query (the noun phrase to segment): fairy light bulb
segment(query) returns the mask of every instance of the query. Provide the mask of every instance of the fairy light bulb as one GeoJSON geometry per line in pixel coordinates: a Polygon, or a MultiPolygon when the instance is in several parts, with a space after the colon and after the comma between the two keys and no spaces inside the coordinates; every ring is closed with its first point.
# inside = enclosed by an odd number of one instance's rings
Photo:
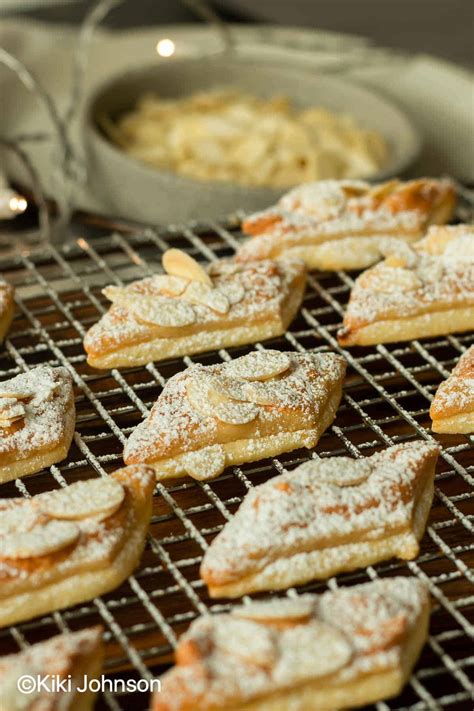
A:
{"type": "Polygon", "coordinates": [[[12,219],[18,215],[23,213],[27,208],[28,204],[26,199],[9,188],[0,189],[0,219],[12,219]]]}
{"type": "Polygon", "coordinates": [[[172,56],[175,52],[175,44],[172,40],[168,38],[164,38],[159,41],[156,46],[156,50],[159,56],[166,58],[172,56]]]}

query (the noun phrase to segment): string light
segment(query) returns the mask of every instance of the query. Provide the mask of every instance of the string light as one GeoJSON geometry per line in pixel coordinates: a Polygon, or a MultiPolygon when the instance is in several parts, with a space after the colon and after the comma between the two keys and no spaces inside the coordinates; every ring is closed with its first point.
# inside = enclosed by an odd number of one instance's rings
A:
{"type": "Polygon", "coordinates": [[[162,57],[168,57],[172,56],[175,52],[175,44],[170,38],[166,38],[159,41],[156,46],[156,50],[158,54],[162,57]]]}
{"type": "Polygon", "coordinates": [[[28,205],[27,201],[23,196],[19,195],[10,189],[6,188],[7,189],[0,189],[0,219],[12,219],[26,210],[28,205]]]}

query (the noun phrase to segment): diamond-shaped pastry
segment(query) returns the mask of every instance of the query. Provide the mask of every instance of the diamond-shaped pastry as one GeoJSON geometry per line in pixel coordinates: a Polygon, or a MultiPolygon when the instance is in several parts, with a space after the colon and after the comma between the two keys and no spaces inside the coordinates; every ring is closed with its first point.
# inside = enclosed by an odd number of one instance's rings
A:
{"type": "Polygon", "coordinates": [[[302,606],[298,598],[274,599],[249,603],[230,612],[203,616],[194,621],[179,641],[175,655],[176,666],[161,676],[161,690],[153,696],[151,711],[195,711],[202,709],[269,711],[314,711],[360,707],[398,695],[409,677],[427,637],[430,607],[428,588],[422,581],[411,577],[390,577],[359,585],[331,590],[319,595],[304,595],[302,606]]]}
{"type": "Polygon", "coordinates": [[[32,370],[0,383],[0,483],[35,473],[60,461],[66,457],[73,437],[75,424],[75,411],[74,396],[71,377],[68,371],[62,367],[40,366],[32,370]]]}
{"type": "Polygon", "coordinates": [[[39,494],[29,499],[21,498],[0,500],[0,626],[9,625],[92,599],[117,587],[135,569],[142,552],[150,519],[155,478],[153,469],[143,466],[131,466],[117,471],[106,478],[79,481],[64,488],[39,494]]]}
{"type": "Polygon", "coordinates": [[[18,653],[0,657],[0,708],[4,711],[60,711],[92,711],[96,694],[91,690],[78,692],[76,688],[84,689],[88,682],[99,679],[102,668],[104,652],[102,641],[102,628],[98,626],[61,634],[27,648],[18,653]],[[25,677],[27,681],[35,683],[35,688],[23,686],[25,677]]]}
{"type": "Polygon", "coordinates": [[[421,238],[429,225],[445,223],[451,218],[456,199],[454,189],[450,181],[425,178],[404,182],[395,179],[375,186],[362,181],[340,180],[327,180],[304,184],[285,194],[275,206],[246,218],[243,222],[243,232],[252,236],[240,247],[237,258],[241,260],[296,258],[302,259],[310,269],[332,270],[365,268],[379,260],[384,239],[390,237],[410,243],[421,238]]]}
{"type": "Polygon", "coordinates": [[[471,224],[430,228],[427,237],[411,248],[405,245],[402,251],[393,240],[386,244],[387,259],[361,274],[353,286],[341,329],[338,334],[339,343],[344,346],[377,344],[429,337],[470,330],[474,328],[474,229],[471,224]]]}
{"type": "Polygon", "coordinates": [[[461,357],[448,378],[438,388],[430,409],[433,431],[440,433],[474,433],[474,346],[471,346],[461,357]]]}
{"type": "Polygon", "coordinates": [[[12,286],[0,279],[0,343],[3,341],[9,329],[13,319],[14,309],[14,290],[12,286]]]}
{"type": "Polygon", "coordinates": [[[200,480],[215,478],[227,467],[270,457],[302,447],[314,447],[323,433],[332,422],[341,398],[346,365],[344,359],[332,353],[282,353],[278,351],[261,351],[251,353],[228,363],[210,366],[194,365],[173,377],[167,384],[145,421],[134,430],[125,447],[124,459],[127,464],[145,463],[154,467],[158,479],[186,475],[200,480]]]}
{"type": "Polygon", "coordinates": [[[325,579],[344,571],[353,570],[396,556],[402,559],[412,559],[417,555],[433,497],[434,472],[439,448],[421,441],[397,445],[366,458],[333,457],[304,463],[295,470],[273,478],[249,491],[235,515],[213,541],[205,554],[201,568],[201,575],[212,597],[234,597],[261,590],[276,590],[318,579],[325,579]]]}
{"type": "Polygon", "coordinates": [[[287,329],[302,301],[306,279],[306,271],[303,262],[289,260],[278,262],[268,260],[252,263],[240,264],[228,259],[216,261],[205,268],[187,254],[177,249],[170,249],[163,255],[163,266],[168,272],[135,282],[126,287],[107,286],[102,293],[113,303],[110,309],[86,335],[84,343],[90,365],[99,368],[133,366],[173,357],[256,342],[280,335],[287,329]]]}

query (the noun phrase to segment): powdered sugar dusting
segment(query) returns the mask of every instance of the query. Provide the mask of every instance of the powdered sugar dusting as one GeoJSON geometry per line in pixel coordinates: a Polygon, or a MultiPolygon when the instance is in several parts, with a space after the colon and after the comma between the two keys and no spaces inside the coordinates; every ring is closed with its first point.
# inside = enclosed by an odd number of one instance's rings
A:
{"type": "Polygon", "coordinates": [[[299,186],[282,197],[277,205],[265,211],[249,216],[243,223],[244,231],[255,236],[243,245],[239,252],[241,259],[264,258],[275,256],[293,247],[305,244],[319,244],[329,239],[351,236],[421,236],[432,213],[442,200],[453,194],[453,187],[448,181],[422,179],[404,183],[396,180],[374,186],[360,181],[320,181],[299,186]]]}
{"type": "MultiPolygon", "coordinates": [[[[225,314],[213,309],[203,301],[194,303],[180,302],[193,310],[193,322],[183,327],[168,326],[168,332],[151,323],[146,323],[138,318],[132,309],[128,309],[124,300],[118,305],[114,305],[86,335],[84,345],[88,353],[106,353],[128,345],[145,342],[155,338],[180,337],[194,333],[204,332],[226,328],[251,326],[258,322],[280,317],[282,306],[289,298],[291,288],[296,278],[303,273],[304,267],[300,262],[292,261],[276,262],[264,261],[239,265],[231,260],[220,260],[211,264],[208,269],[213,285],[213,289],[221,293],[230,306],[225,314]]],[[[127,292],[153,298],[164,299],[156,282],[156,277],[151,277],[133,283],[126,288],[127,292]]],[[[170,295],[166,301],[182,299],[180,295],[174,296],[170,295]]]]}
{"type": "Polygon", "coordinates": [[[430,413],[432,417],[449,417],[456,414],[474,411],[474,346],[471,346],[462,356],[457,363],[448,379],[441,384],[438,389],[430,409],[430,413]]]}
{"type": "MultiPolygon", "coordinates": [[[[22,652],[0,658],[0,686],[2,690],[2,704],[4,708],[17,710],[34,708],[40,711],[48,711],[53,708],[65,711],[73,708],[73,695],[68,698],[63,691],[39,690],[26,696],[17,689],[18,679],[24,674],[48,679],[48,674],[65,680],[70,674],[74,679],[79,672],[84,672],[84,664],[98,654],[101,644],[101,627],[95,627],[72,633],[62,634],[28,648],[22,652]],[[29,700],[25,706],[25,699],[29,700]]],[[[76,682],[82,686],[84,680],[79,677],[76,682]]]]}
{"type": "MultiPolygon", "coordinates": [[[[309,618],[301,622],[289,615],[286,625],[282,625],[283,615],[274,614],[279,601],[269,601],[274,613],[262,621],[238,619],[237,615],[221,614],[198,619],[181,639],[176,654],[177,666],[162,677],[162,692],[155,697],[155,708],[161,711],[179,711],[183,709],[239,706],[253,699],[260,698],[330,674],[334,675],[329,682],[331,687],[369,673],[400,667],[402,650],[409,634],[415,627],[428,600],[427,588],[420,580],[397,577],[305,597],[312,600],[312,611],[309,618]]],[[[259,615],[266,603],[259,602],[259,615]]],[[[244,608],[251,615],[252,603],[244,608]]],[[[322,689],[328,680],[321,679],[322,689]]]]}
{"type": "Polygon", "coordinates": [[[217,585],[233,582],[262,570],[277,561],[284,566],[286,559],[302,551],[327,549],[358,538],[375,537],[410,528],[415,502],[420,489],[427,481],[421,481],[424,464],[437,455],[437,448],[421,441],[411,443],[391,447],[366,459],[356,460],[345,457],[337,457],[305,463],[293,471],[276,477],[248,492],[236,514],[212,542],[203,559],[201,575],[206,582],[217,585]],[[340,471],[351,471],[356,484],[338,483],[340,471]]]}
{"type": "Polygon", "coordinates": [[[12,427],[0,429],[0,464],[4,461],[23,459],[38,450],[54,448],[63,438],[67,425],[74,416],[74,406],[71,376],[65,368],[52,368],[48,366],[42,366],[0,383],[0,399],[3,393],[19,392],[25,394],[30,393],[30,397],[22,402],[23,411],[21,420],[12,427]]]}
{"type": "MultiPolygon", "coordinates": [[[[426,253],[420,246],[416,251],[405,245],[403,254],[397,256],[396,267],[391,257],[368,270],[358,277],[353,287],[344,322],[345,327],[349,329],[383,319],[397,319],[425,313],[437,308],[444,309],[474,305],[474,254],[465,248],[464,243],[466,236],[453,233],[453,239],[443,245],[443,251],[439,253],[426,253]],[[404,254],[408,249],[411,254],[411,260],[406,259],[404,254]],[[448,244],[451,250],[446,254],[448,244]]],[[[474,245],[474,232],[468,238],[474,245]]]]}
{"type": "Polygon", "coordinates": [[[342,382],[345,370],[345,362],[341,357],[331,353],[315,354],[301,354],[287,353],[285,359],[292,365],[287,371],[263,382],[250,382],[236,376],[241,358],[232,362],[209,366],[194,365],[173,377],[167,384],[147,419],[134,430],[127,443],[124,455],[126,462],[153,462],[166,457],[233,440],[239,437],[238,430],[221,428],[215,410],[219,403],[213,400],[208,381],[213,380],[223,401],[228,399],[238,411],[233,421],[241,420],[244,424],[246,436],[257,438],[270,434],[289,431],[291,427],[298,429],[314,427],[322,415],[330,392],[342,382]],[[239,402],[258,404],[257,417],[249,419],[247,411],[239,410],[239,402]],[[287,418],[282,421],[282,413],[292,413],[292,424],[287,418]],[[264,388],[266,397],[258,393],[258,388],[264,388]],[[202,402],[198,399],[202,392],[202,402]],[[263,399],[267,404],[260,404],[263,399]]]}

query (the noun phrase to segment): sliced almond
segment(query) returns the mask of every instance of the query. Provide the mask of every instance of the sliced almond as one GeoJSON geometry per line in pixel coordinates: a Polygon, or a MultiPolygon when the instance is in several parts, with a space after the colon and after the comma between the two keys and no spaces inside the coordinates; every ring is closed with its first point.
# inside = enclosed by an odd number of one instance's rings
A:
{"type": "Polygon", "coordinates": [[[257,382],[248,382],[244,384],[243,389],[245,395],[248,401],[257,404],[255,405],[271,406],[278,402],[278,392],[277,383],[272,381],[266,382],[257,382]]]}
{"type": "Polygon", "coordinates": [[[242,659],[253,665],[269,668],[274,664],[277,656],[277,651],[272,632],[269,628],[260,627],[250,620],[234,618],[229,616],[215,624],[213,631],[213,641],[218,652],[242,659]]]}
{"type": "Polygon", "coordinates": [[[12,504],[9,508],[7,503],[7,507],[0,508],[0,537],[9,534],[13,534],[31,529],[38,522],[39,514],[34,508],[29,505],[30,501],[26,501],[19,505],[12,504]]]}
{"type": "Polygon", "coordinates": [[[185,290],[189,283],[189,280],[166,274],[160,274],[152,276],[151,284],[159,290],[164,296],[180,296],[185,290]]]}
{"type": "Polygon", "coordinates": [[[25,408],[22,402],[12,398],[5,398],[1,397],[0,400],[0,419],[5,419],[20,418],[24,417],[25,413],[25,408]]]}
{"type": "Polygon", "coordinates": [[[17,400],[21,401],[30,399],[33,395],[33,393],[24,391],[0,391],[0,399],[5,399],[3,398],[17,400]]]}
{"type": "Polygon", "coordinates": [[[163,267],[167,274],[198,282],[212,286],[211,278],[198,262],[189,255],[178,249],[169,249],[163,255],[162,261],[163,267]]]}
{"type": "Polygon", "coordinates": [[[224,448],[220,445],[213,445],[193,452],[187,453],[183,459],[183,466],[188,475],[197,480],[206,480],[214,478],[221,474],[224,470],[225,466],[225,453],[224,448]]]}
{"type": "Polygon", "coordinates": [[[275,672],[289,682],[296,683],[334,673],[348,664],[353,655],[353,648],[345,634],[336,627],[314,619],[306,625],[289,628],[282,633],[281,644],[283,654],[280,660],[281,664],[275,672]]]}
{"type": "Polygon", "coordinates": [[[352,486],[356,486],[366,481],[373,471],[373,465],[365,459],[356,460],[352,460],[346,457],[332,458],[308,461],[298,467],[299,472],[306,472],[311,475],[314,475],[314,480],[315,484],[324,483],[339,487],[352,486]]]}
{"type": "Polygon", "coordinates": [[[124,499],[125,494],[123,486],[116,480],[111,478],[97,478],[77,482],[66,488],[52,491],[38,496],[36,500],[42,512],[56,519],[79,520],[90,517],[103,519],[107,518],[117,511],[124,499]]]}
{"type": "Polygon", "coordinates": [[[288,354],[273,350],[267,351],[253,352],[239,358],[227,364],[226,370],[229,375],[246,380],[253,381],[264,381],[274,378],[288,370],[291,365],[291,360],[288,354]]]}
{"type": "Polygon", "coordinates": [[[363,288],[379,293],[384,293],[388,294],[415,290],[421,287],[422,283],[418,276],[412,271],[398,267],[386,267],[385,264],[379,267],[363,273],[359,278],[358,283],[363,288]]]}
{"type": "Polygon", "coordinates": [[[177,328],[193,324],[196,320],[196,315],[192,306],[183,300],[161,296],[147,295],[113,286],[108,286],[103,291],[104,295],[114,303],[130,311],[141,321],[166,328],[177,328]]]}
{"type": "Polygon", "coordinates": [[[200,282],[194,281],[189,284],[182,296],[186,300],[192,303],[203,305],[212,310],[222,314],[227,313],[230,308],[230,303],[226,296],[220,291],[200,282]]]}
{"type": "Polygon", "coordinates": [[[256,602],[233,609],[232,614],[237,617],[252,620],[264,624],[277,625],[281,623],[287,623],[300,624],[308,621],[313,615],[315,608],[314,598],[302,596],[294,599],[286,598],[279,598],[260,602],[256,602]]]}
{"type": "Polygon", "coordinates": [[[237,425],[246,424],[254,420],[259,415],[259,409],[255,404],[248,402],[236,402],[234,401],[221,404],[215,408],[215,416],[221,421],[228,424],[237,425]]]}
{"type": "Polygon", "coordinates": [[[386,258],[385,262],[385,266],[396,267],[401,267],[403,268],[407,266],[407,261],[404,257],[396,255],[391,255],[386,258]]]}
{"type": "Polygon", "coordinates": [[[218,290],[226,296],[230,304],[234,305],[240,302],[244,299],[246,292],[244,286],[234,279],[234,280],[226,282],[219,284],[218,290]]]}
{"type": "Polygon", "coordinates": [[[61,550],[75,542],[79,538],[80,530],[76,524],[66,521],[50,521],[43,524],[38,524],[28,531],[24,532],[16,532],[3,536],[0,540],[0,558],[24,559],[47,555],[61,550]]]}

